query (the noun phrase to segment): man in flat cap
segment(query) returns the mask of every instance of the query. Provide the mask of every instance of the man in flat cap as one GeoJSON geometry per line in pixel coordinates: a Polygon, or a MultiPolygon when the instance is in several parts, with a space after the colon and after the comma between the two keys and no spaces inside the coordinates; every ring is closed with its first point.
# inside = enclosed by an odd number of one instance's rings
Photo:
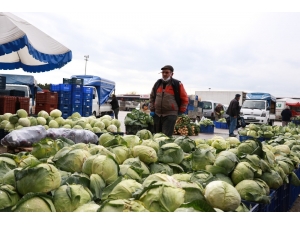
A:
{"type": "Polygon", "coordinates": [[[180,81],[173,78],[174,69],[171,65],[167,65],[161,68],[162,78],[157,80],[152,89],[150,96],[150,115],[153,116],[154,122],[154,133],[163,133],[170,138],[173,134],[175,125],[178,115],[185,113],[187,108],[188,102],[188,96],[185,90],[183,85],[180,81]]]}
{"type": "Polygon", "coordinates": [[[239,104],[240,96],[241,96],[240,94],[236,94],[234,99],[232,100],[231,101],[226,112],[230,117],[229,135],[229,137],[236,137],[236,134],[235,136],[234,131],[237,125],[237,119],[240,112],[240,108],[239,104]]]}

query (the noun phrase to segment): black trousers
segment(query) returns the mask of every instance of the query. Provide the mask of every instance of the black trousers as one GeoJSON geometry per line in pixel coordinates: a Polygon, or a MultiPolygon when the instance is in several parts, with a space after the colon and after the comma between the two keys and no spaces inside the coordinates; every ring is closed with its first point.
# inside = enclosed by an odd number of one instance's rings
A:
{"type": "Polygon", "coordinates": [[[117,108],[113,110],[114,112],[115,119],[118,119],[119,108],[117,108]]]}
{"type": "Polygon", "coordinates": [[[177,115],[171,115],[162,117],[162,116],[160,117],[156,115],[153,117],[154,121],[154,133],[163,133],[167,136],[170,137],[173,135],[175,124],[177,119],[177,115]]]}

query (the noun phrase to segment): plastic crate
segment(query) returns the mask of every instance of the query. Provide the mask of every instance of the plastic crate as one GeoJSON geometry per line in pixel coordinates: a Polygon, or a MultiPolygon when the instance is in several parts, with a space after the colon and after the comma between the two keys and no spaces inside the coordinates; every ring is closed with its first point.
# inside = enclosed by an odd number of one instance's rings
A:
{"type": "MultiPolygon", "coordinates": [[[[295,186],[291,184],[289,184],[289,197],[288,210],[290,210],[297,199],[300,193],[300,186],[295,186]]],[[[295,170],[294,169],[294,173],[298,176],[296,177],[300,178],[300,168],[299,168],[295,170]]]]}
{"type": "Polygon", "coordinates": [[[72,92],[76,92],[74,91],[78,92],[77,91],[82,93],[83,91],[83,85],[77,84],[72,84],[71,86],[72,92]]]}
{"type": "Polygon", "coordinates": [[[58,98],[58,105],[64,105],[72,103],[71,102],[71,98],[58,98]]]}
{"type": "Polygon", "coordinates": [[[78,104],[82,105],[82,98],[72,98],[72,99],[71,103],[74,104],[78,104]]]}
{"type": "Polygon", "coordinates": [[[70,84],[59,84],[60,88],[60,91],[67,92],[71,92],[71,88],[72,88],[70,84]]]}
{"type": "Polygon", "coordinates": [[[279,202],[278,212],[287,212],[289,207],[288,208],[289,204],[289,186],[288,184],[284,184],[279,188],[277,189],[279,202]]]}
{"type": "Polygon", "coordinates": [[[10,90],[10,96],[23,97],[25,97],[25,91],[15,90],[10,90]]]}
{"type": "Polygon", "coordinates": [[[93,104],[93,103],[92,99],[83,99],[82,104],[83,102],[83,106],[92,106],[93,104]]]}
{"type": "Polygon", "coordinates": [[[6,77],[4,76],[0,76],[0,89],[6,89],[6,77]]]}
{"type": "Polygon", "coordinates": [[[92,113],[93,112],[89,111],[82,110],[82,117],[88,117],[92,115],[92,113]]]}
{"type": "Polygon", "coordinates": [[[70,91],[61,91],[58,93],[58,97],[61,98],[71,98],[72,96],[72,92],[70,91]]]}
{"type": "Polygon", "coordinates": [[[215,121],[214,120],[214,124],[215,128],[221,129],[221,122],[215,121]]]}
{"type": "Polygon", "coordinates": [[[229,128],[227,124],[228,123],[224,123],[220,122],[220,129],[228,129],[229,128]]]}
{"type": "Polygon", "coordinates": [[[0,87],[0,96],[10,96],[10,90],[2,90],[0,87]]]}
{"type": "Polygon", "coordinates": [[[49,88],[51,92],[59,92],[60,90],[60,84],[50,84],[50,88],[49,88]]]}
{"type": "Polygon", "coordinates": [[[72,105],[70,104],[60,104],[59,106],[58,104],[58,109],[61,111],[71,111],[72,107],[72,105]]]}
{"type": "Polygon", "coordinates": [[[40,92],[36,93],[36,102],[39,103],[52,104],[58,104],[58,93],[56,92],[40,92]]]}
{"type": "Polygon", "coordinates": [[[30,98],[26,97],[17,97],[16,107],[16,111],[20,109],[24,109],[29,115],[30,98]]]}
{"type": "Polygon", "coordinates": [[[62,117],[65,119],[72,115],[72,111],[70,110],[62,111],[61,109],[62,113],[62,117]]]}
{"type": "Polygon", "coordinates": [[[205,125],[200,125],[200,133],[214,133],[214,125],[210,125],[204,126],[205,125]]]}
{"type": "Polygon", "coordinates": [[[269,196],[271,199],[271,200],[270,204],[266,205],[264,204],[260,204],[260,208],[259,211],[262,212],[278,212],[279,208],[279,204],[280,204],[278,196],[278,191],[276,190],[270,190],[270,192],[269,196]]]}
{"type": "Polygon", "coordinates": [[[73,100],[75,98],[82,98],[83,95],[82,92],[78,91],[74,91],[76,92],[72,92],[72,96],[73,100]]]}
{"type": "Polygon", "coordinates": [[[41,103],[37,103],[35,109],[36,114],[39,114],[37,113],[43,110],[47,112],[48,113],[50,113],[52,110],[57,109],[57,104],[49,104],[41,103]]]}
{"type": "Polygon", "coordinates": [[[93,94],[93,88],[89,87],[83,87],[83,94],[93,94]]]}
{"type": "Polygon", "coordinates": [[[299,125],[300,124],[300,120],[292,120],[291,122],[297,125],[299,125]]]}
{"type": "Polygon", "coordinates": [[[93,94],[89,94],[83,93],[82,98],[85,99],[93,99],[93,94]]]}
{"type": "Polygon", "coordinates": [[[82,109],[80,108],[72,108],[71,114],[72,112],[72,114],[76,112],[80,114],[81,116],[82,114],[82,109]]]}
{"type": "Polygon", "coordinates": [[[3,115],[5,113],[10,113],[15,114],[16,112],[16,107],[17,97],[13,96],[0,96],[0,115],[3,115]]]}
{"type": "Polygon", "coordinates": [[[247,141],[245,140],[253,139],[253,137],[249,136],[243,136],[239,135],[239,138],[240,142],[247,141]]]}
{"type": "Polygon", "coordinates": [[[70,78],[72,79],[67,78],[63,78],[63,84],[76,84],[83,85],[83,81],[84,83],[83,79],[79,78],[70,78]]]}

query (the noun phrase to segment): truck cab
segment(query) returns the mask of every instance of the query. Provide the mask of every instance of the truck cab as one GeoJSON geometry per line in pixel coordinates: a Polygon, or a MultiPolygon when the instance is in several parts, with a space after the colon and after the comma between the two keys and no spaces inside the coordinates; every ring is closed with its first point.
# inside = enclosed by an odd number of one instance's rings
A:
{"type": "Polygon", "coordinates": [[[246,124],[252,123],[259,124],[266,124],[273,125],[275,120],[276,99],[277,98],[268,93],[249,93],[246,95],[246,99],[243,104],[241,108],[240,115],[244,117],[246,124]]]}

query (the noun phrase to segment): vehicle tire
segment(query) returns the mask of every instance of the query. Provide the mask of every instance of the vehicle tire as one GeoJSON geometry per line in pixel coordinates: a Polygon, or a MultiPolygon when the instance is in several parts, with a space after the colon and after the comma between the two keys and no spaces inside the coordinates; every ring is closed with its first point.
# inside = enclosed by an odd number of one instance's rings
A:
{"type": "Polygon", "coordinates": [[[93,114],[93,116],[98,117],[96,115],[96,111],[94,111],[93,114]]]}
{"type": "Polygon", "coordinates": [[[268,125],[273,126],[274,124],[274,120],[270,120],[268,123],[268,125]]]}

